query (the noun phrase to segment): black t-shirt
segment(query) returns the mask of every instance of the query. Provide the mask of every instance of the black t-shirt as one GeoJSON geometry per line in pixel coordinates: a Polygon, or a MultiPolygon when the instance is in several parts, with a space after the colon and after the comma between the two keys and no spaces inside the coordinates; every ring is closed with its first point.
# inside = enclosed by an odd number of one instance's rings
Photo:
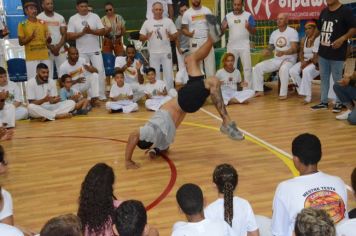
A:
{"type": "Polygon", "coordinates": [[[347,45],[347,41],[345,41],[341,47],[337,49],[333,49],[331,45],[334,41],[340,37],[348,32],[350,28],[356,27],[356,18],[353,14],[351,9],[343,5],[341,5],[338,9],[334,11],[330,11],[327,7],[323,9],[320,15],[318,22],[318,29],[320,32],[320,38],[319,55],[327,59],[339,61],[345,61],[346,57],[347,45]]]}
{"type": "Polygon", "coordinates": [[[356,208],[354,209],[351,210],[351,212],[350,210],[348,214],[350,219],[352,219],[356,218],[356,208]]]}

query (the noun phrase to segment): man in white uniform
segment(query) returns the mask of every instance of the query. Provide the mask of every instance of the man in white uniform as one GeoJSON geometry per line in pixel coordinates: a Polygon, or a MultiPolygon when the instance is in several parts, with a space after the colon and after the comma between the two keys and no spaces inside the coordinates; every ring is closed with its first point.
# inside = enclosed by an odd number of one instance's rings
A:
{"type": "Polygon", "coordinates": [[[106,79],[99,41],[99,36],[104,36],[105,30],[101,20],[98,15],[88,11],[88,0],[77,0],[77,9],[78,13],[72,16],[69,20],[68,25],[67,36],[68,40],[76,40],[76,46],[78,50],[81,57],[98,69],[99,79],[99,99],[104,100],[106,99],[105,90],[105,79],[106,79]]]}
{"type": "Polygon", "coordinates": [[[292,236],[293,231],[297,214],[304,208],[313,208],[326,210],[335,224],[348,217],[347,212],[347,191],[345,183],[338,177],[326,174],[318,170],[318,163],[321,159],[322,152],[320,140],[315,135],[304,133],[295,138],[292,143],[292,149],[294,165],[299,172],[300,176],[281,182],[278,186],[276,190],[273,202],[273,212],[271,229],[274,236],[292,236]]]}
{"type": "Polygon", "coordinates": [[[27,119],[28,117],[28,111],[26,107],[22,106],[24,101],[24,100],[19,87],[16,83],[13,82],[8,80],[7,74],[6,70],[2,67],[0,67],[0,92],[4,92],[7,93],[6,96],[6,104],[15,106],[14,107],[14,114],[11,115],[15,116],[10,120],[16,120],[27,119]]]}
{"type": "Polygon", "coordinates": [[[44,11],[40,13],[37,17],[40,20],[44,21],[47,26],[52,39],[52,43],[48,46],[49,50],[49,56],[52,63],[50,74],[50,77],[53,78],[54,68],[54,63],[58,71],[61,65],[66,59],[66,53],[64,47],[66,40],[66,24],[65,20],[63,16],[55,12],[53,8],[54,4],[53,5],[53,0],[42,0],[42,7],[44,11]]]}
{"type": "Polygon", "coordinates": [[[99,96],[99,79],[98,70],[94,67],[87,63],[84,58],[79,58],[78,50],[74,47],[70,47],[68,50],[68,60],[64,62],[61,66],[59,70],[59,76],[61,77],[65,74],[71,75],[72,81],[72,87],[82,93],[87,91],[89,101],[90,99],[93,106],[99,96]]]}
{"type": "Polygon", "coordinates": [[[244,80],[248,83],[248,87],[251,88],[251,77],[252,69],[251,65],[250,44],[250,39],[249,41],[250,34],[256,34],[256,25],[255,21],[253,17],[250,13],[243,10],[243,0],[233,0],[233,12],[228,13],[225,17],[222,23],[222,30],[223,32],[229,29],[229,37],[227,47],[227,52],[232,53],[235,57],[236,69],[238,60],[240,57],[242,63],[244,75],[244,80]]]}
{"type": "Polygon", "coordinates": [[[148,41],[148,48],[150,55],[150,66],[154,68],[157,72],[156,76],[156,80],[160,80],[160,67],[162,64],[163,72],[163,78],[167,85],[167,90],[174,88],[173,77],[172,52],[170,42],[176,40],[178,35],[177,30],[172,20],[168,18],[163,18],[163,8],[161,3],[158,2],[153,5],[152,11],[154,15],[154,19],[149,19],[145,21],[140,31],[140,40],[143,42],[148,41]]]}
{"type": "Polygon", "coordinates": [[[298,43],[299,40],[297,31],[292,28],[288,27],[288,19],[286,13],[280,13],[277,19],[277,23],[278,29],[273,32],[270,37],[268,50],[266,48],[263,55],[267,56],[271,55],[272,51],[275,50],[274,54],[274,58],[266,60],[257,64],[253,69],[252,84],[252,89],[256,91],[256,96],[264,95],[263,91],[264,77],[263,78],[264,73],[268,73],[278,71],[281,84],[280,88],[279,97],[282,100],[287,98],[289,75],[289,69],[295,64],[297,59],[298,43]]]}
{"type": "Polygon", "coordinates": [[[143,71],[143,67],[141,63],[138,59],[135,59],[136,51],[135,47],[132,45],[127,45],[126,50],[126,56],[120,56],[116,57],[115,62],[115,71],[118,71],[124,73],[125,83],[129,84],[133,91],[133,101],[136,102],[141,99],[144,95],[144,89],[143,82],[144,84],[143,71]]]}
{"type": "MultiPolygon", "coordinates": [[[[205,15],[211,15],[212,13],[209,9],[201,4],[201,0],[192,0],[191,2],[192,6],[184,14],[182,20],[182,33],[190,38],[190,48],[191,52],[195,51],[203,45],[203,43],[207,41],[209,28],[205,15]]],[[[203,68],[207,77],[215,75],[215,59],[214,48],[212,48],[207,57],[203,61],[203,68]]]]}
{"type": "Polygon", "coordinates": [[[48,120],[52,121],[56,119],[65,118],[69,118],[73,116],[69,112],[75,109],[75,103],[73,100],[59,101],[61,100],[58,94],[57,88],[55,82],[52,80],[48,81],[49,70],[46,64],[40,63],[37,67],[37,73],[36,77],[28,81],[26,85],[26,92],[29,103],[28,107],[29,115],[33,118],[42,118],[43,121],[48,120]]]}
{"type": "Polygon", "coordinates": [[[163,8],[163,18],[169,18],[173,20],[174,15],[174,11],[173,7],[172,0],[147,0],[147,6],[146,15],[146,19],[152,19],[153,17],[152,8],[154,3],[159,2],[162,4],[163,8]]]}

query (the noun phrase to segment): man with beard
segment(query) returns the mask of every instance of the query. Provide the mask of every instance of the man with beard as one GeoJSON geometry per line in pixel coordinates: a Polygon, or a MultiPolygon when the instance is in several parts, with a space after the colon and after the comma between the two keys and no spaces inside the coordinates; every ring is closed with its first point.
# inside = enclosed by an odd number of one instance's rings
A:
{"type": "Polygon", "coordinates": [[[30,79],[26,85],[26,90],[27,98],[29,102],[28,108],[30,117],[35,118],[40,118],[44,121],[49,120],[53,121],[54,119],[69,118],[73,116],[68,112],[73,111],[75,106],[75,102],[71,100],[62,101],[58,95],[58,93],[55,82],[52,80],[48,81],[49,70],[47,65],[43,63],[39,63],[37,66],[37,74],[34,79],[30,79]]]}

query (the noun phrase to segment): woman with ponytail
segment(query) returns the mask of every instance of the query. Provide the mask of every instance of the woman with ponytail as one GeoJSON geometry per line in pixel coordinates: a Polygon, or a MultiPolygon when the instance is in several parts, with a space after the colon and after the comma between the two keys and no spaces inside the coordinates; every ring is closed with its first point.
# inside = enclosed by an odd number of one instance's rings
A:
{"type": "Polygon", "coordinates": [[[206,218],[211,219],[224,219],[232,228],[236,236],[259,236],[259,231],[253,211],[248,201],[239,197],[234,196],[234,192],[238,183],[238,175],[236,169],[232,166],[228,164],[221,164],[216,167],[213,174],[213,181],[217,188],[218,192],[218,199],[206,207],[204,211],[206,218]]]}

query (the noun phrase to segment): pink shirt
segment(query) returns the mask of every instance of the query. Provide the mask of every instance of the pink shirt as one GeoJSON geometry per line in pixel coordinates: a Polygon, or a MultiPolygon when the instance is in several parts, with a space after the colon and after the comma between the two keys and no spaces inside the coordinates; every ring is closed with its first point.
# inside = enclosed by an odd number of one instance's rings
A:
{"type": "MultiPolygon", "coordinates": [[[[111,217],[106,224],[105,229],[104,231],[100,232],[89,232],[88,230],[88,226],[85,227],[85,229],[84,236],[114,236],[112,225],[113,227],[113,225],[111,217]]],[[[122,202],[123,201],[115,200],[114,200],[113,203],[115,210],[122,202]]]]}

